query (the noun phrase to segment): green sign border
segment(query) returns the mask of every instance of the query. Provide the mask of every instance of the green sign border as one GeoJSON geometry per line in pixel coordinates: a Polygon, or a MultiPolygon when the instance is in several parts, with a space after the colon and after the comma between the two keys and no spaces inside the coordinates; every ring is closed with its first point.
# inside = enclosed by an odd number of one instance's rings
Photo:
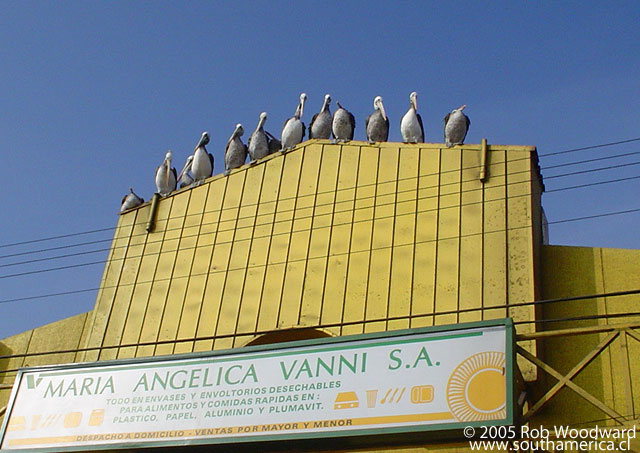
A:
{"type": "MultiPolygon", "coordinates": [[[[196,361],[191,363],[217,363],[238,360],[238,355],[243,355],[242,359],[253,358],[253,353],[277,349],[273,356],[304,354],[307,350],[295,351],[291,350],[299,347],[327,345],[327,348],[313,348],[317,350],[332,350],[351,349],[370,346],[370,344],[348,345],[354,341],[371,340],[389,338],[391,341],[376,344],[387,345],[398,343],[439,340],[477,335],[483,333],[452,333],[457,331],[493,327],[505,327],[506,383],[507,387],[506,418],[502,420],[434,424],[404,427],[371,428],[343,431],[332,431],[316,433],[299,433],[252,436],[240,436],[198,439],[105,444],[66,447],[25,449],[8,451],[58,452],[156,448],[154,447],[173,447],[215,445],[236,443],[243,444],[254,444],[277,441],[350,438],[355,436],[363,438],[376,438],[386,435],[416,433],[450,433],[455,437],[462,438],[462,428],[470,427],[514,425],[516,418],[514,393],[515,385],[515,334],[512,318],[503,319],[380,332],[287,342],[222,350],[150,357],[42,366],[22,368],[18,371],[0,431],[0,446],[4,441],[7,427],[13,408],[18,389],[23,382],[23,377],[26,373],[41,372],[49,376],[74,373],[77,368],[89,368],[86,372],[96,372],[91,368],[99,368],[116,365],[128,368],[148,368],[150,363],[167,361],[171,362],[201,358],[202,362],[196,361]],[[419,338],[393,341],[394,337],[431,334],[439,332],[452,332],[451,335],[442,335],[431,338],[419,338]],[[337,345],[344,342],[342,347],[337,345]]],[[[344,447],[355,447],[350,443],[344,447]]],[[[261,358],[270,355],[259,354],[261,358]]]]}

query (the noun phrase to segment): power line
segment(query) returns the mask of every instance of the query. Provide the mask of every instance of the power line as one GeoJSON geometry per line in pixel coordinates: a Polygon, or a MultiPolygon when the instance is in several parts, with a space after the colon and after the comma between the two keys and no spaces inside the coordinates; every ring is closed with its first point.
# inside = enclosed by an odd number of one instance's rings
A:
{"type": "MultiPolygon", "coordinates": [[[[85,235],[109,231],[116,230],[120,227],[109,227],[67,234],[34,239],[11,243],[0,244],[0,249],[10,247],[30,244],[85,235]]],[[[578,151],[599,148],[640,141],[640,137],[626,140],[601,144],[578,148],[569,149],[551,153],[544,154],[540,154],[539,157],[546,157],[550,156],[570,153],[578,151]]],[[[425,175],[417,175],[418,178],[438,175],[450,172],[458,172],[460,171],[480,168],[479,164],[473,166],[450,170],[442,172],[425,175]]],[[[624,155],[612,156],[603,159],[609,159],[619,157],[624,157],[625,155],[638,154],[636,153],[628,153],[624,155]]],[[[506,165],[507,161],[496,164],[490,163],[489,166],[498,165],[506,165]]],[[[530,156],[521,159],[517,159],[509,162],[515,162],[519,160],[529,160],[530,156]]],[[[589,160],[582,162],[578,162],[566,165],[573,165],[588,162],[593,160],[589,160]]],[[[341,190],[352,190],[353,188],[347,188],[341,190]]],[[[14,255],[0,256],[1,258],[14,255]]],[[[554,168],[554,166],[542,168],[554,168]]],[[[319,191],[316,195],[320,195],[319,191]]]]}
{"type": "MultiPolygon", "coordinates": [[[[0,279],[10,278],[55,271],[88,266],[109,262],[109,260],[102,260],[84,263],[37,270],[4,275],[0,275],[0,279]]],[[[562,188],[548,191],[548,194],[562,190],[567,190],[605,184],[611,182],[616,182],[640,178],[639,176],[628,178],[624,178],[608,181],[604,181],[562,188]]],[[[31,260],[40,262],[80,255],[101,252],[109,249],[103,249],[96,251],[83,252],[76,254],[71,254],[55,257],[43,258],[39,260],[31,260]]],[[[600,217],[607,217],[613,215],[630,213],[637,211],[634,209],[612,213],[602,214],[591,216],[582,217],[578,220],[583,220],[592,219],[600,217]]],[[[295,219],[286,219],[279,221],[269,222],[262,224],[251,225],[247,227],[253,229],[257,226],[265,226],[279,223],[288,223],[295,219]]],[[[421,213],[438,211],[442,207],[438,206],[436,208],[408,213],[399,215],[416,215],[421,213]]],[[[480,204],[484,204],[487,200],[481,200],[476,202],[462,203],[450,207],[461,207],[480,204]]],[[[354,212],[360,209],[370,209],[374,206],[365,206],[360,208],[348,209],[341,211],[334,211],[332,214],[347,212],[354,212]]],[[[442,195],[438,194],[433,196],[423,197],[419,197],[415,199],[404,200],[401,202],[411,202],[418,201],[430,198],[437,198],[442,195]]],[[[386,203],[375,205],[375,208],[380,208],[397,204],[397,199],[386,203]]],[[[315,217],[315,213],[310,215],[296,218],[295,220],[311,219],[315,217]]],[[[237,230],[237,227],[230,227],[229,229],[216,231],[216,233],[237,230]]],[[[22,264],[26,264],[29,262],[23,262],[0,266],[1,267],[13,266],[22,264]]],[[[492,201],[505,201],[510,198],[503,197],[502,198],[489,200],[492,201]]],[[[479,190],[477,189],[471,189],[459,192],[461,197],[463,193],[479,190]]],[[[322,228],[330,228],[343,225],[330,225],[322,228]]],[[[565,220],[560,222],[547,222],[550,224],[565,223],[565,220]]],[[[518,196],[529,196],[532,194],[526,193],[518,196]]],[[[367,198],[375,199],[377,194],[367,198]]],[[[519,181],[512,184],[520,184],[523,182],[519,181]]],[[[417,189],[411,189],[410,192],[415,192],[417,189]]],[[[397,217],[395,214],[387,218],[397,217]]],[[[347,222],[344,225],[356,222],[347,222]]],[[[163,242],[161,238],[157,242],[163,242]]],[[[279,234],[290,234],[288,232],[279,234]]],[[[365,219],[362,222],[370,221],[365,219]]],[[[184,228],[178,227],[177,230],[184,228]]],[[[128,245],[121,247],[130,247],[128,245]]],[[[200,236],[195,234],[194,237],[200,236]]],[[[291,211],[295,211],[295,207],[291,211]]],[[[333,202],[328,205],[333,205],[333,202]]],[[[455,193],[450,195],[456,195],[455,193]]],[[[388,194],[393,195],[394,193],[388,194]]]]}
{"type": "MultiPolygon", "coordinates": [[[[89,241],[82,243],[49,248],[45,249],[12,254],[0,256],[0,259],[58,250],[111,241],[113,239],[104,239],[106,240],[89,241]]],[[[75,253],[58,256],[25,261],[1,265],[0,268],[51,260],[74,256],[78,256],[86,254],[102,252],[109,249],[100,249],[92,251],[75,253]]],[[[546,179],[558,178],[619,168],[640,164],[640,162],[633,162],[633,163],[603,167],[577,172],[556,175],[548,177],[546,179]]],[[[446,186],[453,185],[460,185],[466,182],[471,182],[476,180],[471,180],[441,184],[432,186],[411,188],[404,191],[396,191],[395,194],[410,193],[419,190],[433,189],[437,188],[440,189],[446,186]]],[[[589,187],[589,184],[579,186],[556,189],[547,191],[549,193],[581,187],[589,187]]],[[[463,190],[460,193],[466,193],[485,190],[485,186],[478,188],[463,190]]],[[[314,204],[316,208],[335,204],[335,200],[327,203],[314,204]]],[[[355,198],[356,200],[375,199],[376,195],[368,197],[355,198]]],[[[295,207],[288,210],[277,211],[281,214],[287,212],[293,212],[297,209],[295,207]]],[[[608,181],[593,183],[594,186],[607,183],[608,181]]],[[[505,185],[519,184],[524,181],[516,181],[505,185]]],[[[238,219],[251,219],[253,216],[238,217],[238,219]]],[[[436,198],[442,195],[438,194],[425,198],[436,198]]],[[[147,233],[140,233],[135,236],[143,236],[147,233]]],[[[166,220],[175,219],[179,217],[171,217],[166,220]]],[[[211,211],[206,211],[201,214],[211,213],[211,211]]],[[[182,227],[177,227],[176,230],[182,229],[182,227]]],[[[621,180],[613,180],[614,183],[621,180]]]]}
{"type": "MultiPolygon", "coordinates": [[[[438,316],[455,315],[467,313],[501,310],[507,310],[522,307],[554,304],[606,298],[621,297],[640,294],[640,288],[631,290],[618,291],[567,297],[547,299],[485,307],[476,307],[436,312],[393,316],[382,318],[354,320],[320,324],[312,326],[298,327],[297,330],[326,329],[364,324],[384,323],[425,318],[434,318],[438,316]]],[[[282,329],[268,329],[248,332],[237,332],[224,334],[171,339],[98,346],[83,348],[73,348],[64,350],[46,351],[6,355],[0,356],[0,360],[24,357],[96,351],[114,349],[172,344],[240,337],[250,335],[263,335],[271,333],[282,332],[282,329]]],[[[635,312],[628,313],[602,314],[584,319],[609,319],[621,317],[632,317],[640,314],[635,312]]],[[[583,318],[568,317],[564,318],[557,318],[537,320],[530,322],[554,322],[578,320],[583,320],[583,318]]],[[[8,373],[16,370],[0,370],[0,373],[8,373]]],[[[514,322],[514,325],[526,323],[527,321],[514,322]]]]}
{"type": "MultiPolygon", "coordinates": [[[[189,278],[229,272],[247,269],[261,268],[267,266],[267,264],[251,265],[236,268],[222,269],[177,277],[171,277],[140,282],[107,286],[101,287],[104,289],[113,289],[126,286],[133,286],[143,284],[151,284],[181,278],[189,278]]],[[[29,296],[9,299],[0,300],[0,304],[33,300],[88,292],[97,291],[102,288],[88,288],[75,291],[70,291],[33,296],[29,296]]],[[[419,241],[415,242],[416,245],[448,240],[464,238],[511,231],[530,228],[529,224],[528,226],[518,227],[473,233],[457,236],[419,241]]],[[[640,212],[640,208],[636,209],[628,210],[591,216],[553,221],[548,223],[557,224],[590,219],[634,212],[640,212]]],[[[89,263],[91,265],[129,259],[136,259],[152,255],[160,254],[161,252],[150,254],[131,257],[125,257],[104,261],[89,263]]],[[[281,262],[269,263],[269,265],[289,264],[297,262],[307,261],[307,257],[295,260],[285,260],[281,262]]],[[[341,253],[336,253],[315,257],[316,258],[326,258],[345,255],[349,255],[350,251],[341,253]]],[[[391,249],[399,246],[385,246],[368,249],[372,251],[391,249]]],[[[278,233],[270,236],[275,236],[286,235],[310,230],[294,231],[278,233]]],[[[217,244],[208,244],[205,246],[211,246],[232,243],[235,241],[227,241],[217,244]]],[[[197,246],[174,250],[175,252],[188,250],[197,248],[197,246]]],[[[268,235],[244,240],[251,240],[269,237],[268,235]]],[[[32,273],[40,273],[47,271],[39,270],[32,273]]],[[[366,222],[373,222],[373,219],[371,219],[366,222]]],[[[72,267],[79,267],[83,264],[81,264],[72,267]]],[[[342,225],[349,225],[352,223],[346,223],[342,225]]],[[[377,220],[384,220],[383,217],[377,220]]],[[[3,276],[6,278],[11,276],[3,276]]]]}
{"type": "Polygon", "coordinates": [[[539,154],[540,157],[547,157],[551,156],[571,153],[575,152],[606,147],[640,141],[640,137],[636,138],[625,140],[595,145],[584,147],[568,149],[560,151],[542,154],[539,154]]]}

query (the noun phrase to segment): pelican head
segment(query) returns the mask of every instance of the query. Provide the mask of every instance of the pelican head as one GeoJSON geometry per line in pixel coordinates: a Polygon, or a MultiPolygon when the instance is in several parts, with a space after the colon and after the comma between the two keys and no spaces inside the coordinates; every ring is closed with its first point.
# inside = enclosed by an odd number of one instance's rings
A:
{"type": "Polygon", "coordinates": [[[329,105],[331,101],[331,97],[329,94],[325,94],[323,105],[321,111],[323,111],[328,108],[329,105]]]}
{"type": "Polygon", "coordinates": [[[177,179],[177,182],[181,180],[184,174],[185,174],[192,169],[191,168],[194,157],[193,155],[190,155],[187,159],[182,170],[181,171],[177,179]]]}
{"type": "Polygon", "coordinates": [[[383,105],[383,101],[381,96],[376,96],[374,100],[374,108],[380,111],[383,118],[386,122],[387,118],[386,113],[383,105]]]}
{"type": "Polygon", "coordinates": [[[466,108],[466,105],[462,105],[462,106],[458,108],[451,111],[451,114],[460,113],[466,108]]]}
{"type": "Polygon", "coordinates": [[[196,147],[196,149],[209,143],[210,139],[208,132],[204,131],[206,132],[203,132],[199,141],[196,147]]]}
{"type": "Polygon", "coordinates": [[[167,162],[169,166],[170,166],[172,159],[172,152],[170,151],[168,151],[165,156],[165,162],[167,162]]]}
{"type": "Polygon", "coordinates": [[[296,110],[296,114],[295,116],[300,119],[303,115],[304,107],[304,105],[307,99],[307,97],[306,93],[301,93],[300,98],[300,102],[297,109],[296,110]]]}
{"type": "Polygon", "coordinates": [[[238,134],[236,135],[241,136],[244,134],[244,130],[242,124],[238,123],[237,125],[236,123],[234,134],[238,134]]]}
{"type": "Polygon", "coordinates": [[[263,126],[267,119],[267,112],[262,112],[259,116],[259,120],[256,130],[258,130],[263,126]]]}
{"type": "Polygon", "coordinates": [[[417,110],[417,91],[416,93],[415,91],[410,94],[410,102],[414,109],[417,110]]]}

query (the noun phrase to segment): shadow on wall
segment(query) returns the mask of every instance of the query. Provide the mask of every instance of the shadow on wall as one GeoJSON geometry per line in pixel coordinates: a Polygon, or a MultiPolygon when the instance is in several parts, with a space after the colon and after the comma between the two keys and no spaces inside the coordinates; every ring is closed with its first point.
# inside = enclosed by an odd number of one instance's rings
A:
{"type": "Polygon", "coordinates": [[[259,336],[251,340],[243,346],[251,346],[296,341],[332,337],[333,335],[326,331],[318,329],[292,328],[259,336]]]}

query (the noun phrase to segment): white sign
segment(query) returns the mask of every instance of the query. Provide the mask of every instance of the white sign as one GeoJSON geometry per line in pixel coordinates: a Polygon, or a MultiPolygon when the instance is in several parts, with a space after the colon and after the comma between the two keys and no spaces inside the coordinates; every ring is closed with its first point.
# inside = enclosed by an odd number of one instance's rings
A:
{"type": "Polygon", "coordinates": [[[1,448],[9,449],[76,447],[82,449],[97,445],[108,445],[112,448],[139,443],[173,445],[190,443],[245,442],[291,438],[374,435],[384,428],[384,433],[451,429],[473,424],[507,424],[512,422],[512,329],[510,319],[476,324],[337,338],[310,342],[271,345],[199,355],[180,356],[47,367],[21,370],[16,381],[2,431],[1,448]]]}

